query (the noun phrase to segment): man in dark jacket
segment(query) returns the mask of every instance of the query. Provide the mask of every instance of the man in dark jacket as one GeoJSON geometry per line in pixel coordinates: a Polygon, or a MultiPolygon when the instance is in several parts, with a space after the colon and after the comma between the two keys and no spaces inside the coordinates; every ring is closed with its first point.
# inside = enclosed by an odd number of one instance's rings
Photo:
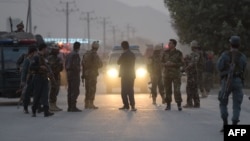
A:
{"type": "Polygon", "coordinates": [[[77,108],[76,103],[77,103],[77,99],[80,93],[79,87],[80,85],[80,59],[79,52],[78,54],[81,45],[79,42],[75,42],[73,46],[73,48],[74,50],[67,56],[65,64],[66,69],[67,73],[68,89],[68,96],[67,94],[68,100],[68,112],[81,112],[81,110],[77,108]]]}
{"type": "Polygon", "coordinates": [[[129,49],[129,44],[127,41],[123,41],[121,44],[122,47],[124,51],[121,55],[117,62],[120,66],[119,77],[121,77],[121,93],[123,104],[124,104],[123,107],[119,108],[121,110],[128,110],[129,108],[129,103],[131,107],[132,112],[137,110],[135,107],[134,90],[133,86],[134,88],[135,70],[135,55],[129,49]]]}

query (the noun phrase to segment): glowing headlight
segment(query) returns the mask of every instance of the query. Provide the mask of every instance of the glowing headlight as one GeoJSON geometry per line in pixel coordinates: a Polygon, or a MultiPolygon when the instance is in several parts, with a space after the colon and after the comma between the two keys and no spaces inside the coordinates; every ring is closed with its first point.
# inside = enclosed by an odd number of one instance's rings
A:
{"type": "Polygon", "coordinates": [[[113,68],[114,69],[109,69],[107,72],[108,76],[113,77],[117,77],[118,75],[118,70],[113,68]]]}
{"type": "Polygon", "coordinates": [[[146,69],[142,68],[138,68],[136,71],[136,76],[139,77],[144,77],[145,76],[147,72],[146,69]]]}

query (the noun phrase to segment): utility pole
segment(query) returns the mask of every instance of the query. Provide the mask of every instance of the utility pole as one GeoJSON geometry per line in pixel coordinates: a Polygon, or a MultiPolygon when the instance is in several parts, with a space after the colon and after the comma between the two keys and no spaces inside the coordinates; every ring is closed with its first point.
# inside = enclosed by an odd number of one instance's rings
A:
{"type": "Polygon", "coordinates": [[[31,0],[28,0],[28,15],[29,19],[28,17],[29,21],[29,32],[32,33],[32,13],[31,9],[32,11],[31,6],[31,0]]]}
{"type": "Polygon", "coordinates": [[[72,12],[79,11],[79,9],[71,9],[73,8],[69,9],[69,4],[75,4],[75,1],[69,2],[64,2],[60,1],[60,4],[65,4],[66,5],[66,9],[59,10],[57,9],[58,12],[65,12],[66,16],[66,43],[68,43],[69,33],[69,14],[72,12]]]}
{"type": "Polygon", "coordinates": [[[132,34],[133,39],[135,36],[136,31],[134,27],[132,27],[132,32],[131,30],[132,34]]]}
{"type": "Polygon", "coordinates": [[[130,30],[134,27],[131,27],[128,23],[126,29],[127,27],[127,40],[131,39],[130,38],[130,30]]]}
{"type": "MultiPolygon", "coordinates": [[[[91,20],[95,20],[97,18],[93,18],[89,15],[94,13],[94,11],[90,11],[88,12],[82,12],[82,14],[86,14],[86,17],[84,18],[83,19],[84,20],[88,21],[87,22],[87,27],[88,41],[88,51],[90,47],[90,24],[91,20]]],[[[82,17],[81,19],[80,17],[81,21],[82,19],[82,17]]]]}
{"type": "Polygon", "coordinates": [[[106,47],[106,25],[109,23],[111,23],[106,20],[110,18],[108,17],[102,17],[102,21],[100,22],[103,26],[103,50],[104,54],[106,50],[105,51],[106,47]]]}
{"type": "Polygon", "coordinates": [[[114,47],[116,44],[116,36],[117,26],[112,25],[114,26],[112,26],[112,31],[113,35],[114,47]]]}

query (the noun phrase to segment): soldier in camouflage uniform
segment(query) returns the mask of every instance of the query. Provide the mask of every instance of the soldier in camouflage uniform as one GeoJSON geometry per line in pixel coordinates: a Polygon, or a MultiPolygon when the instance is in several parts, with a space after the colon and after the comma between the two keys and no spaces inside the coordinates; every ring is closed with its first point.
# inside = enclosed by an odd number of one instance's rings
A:
{"type": "Polygon", "coordinates": [[[54,79],[55,80],[51,81],[51,85],[49,98],[50,106],[50,111],[60,111],[63,109],[61,109],[56,105],[57,97],[58,94],[60,89],[60,73],[63,69],[63,64],[62,59],[58,56],[59,52],[59,48],[58,46],[54,46],[51,48],[51,52],[49,56],[48,57],[48,63],[54,75],[54,79]]]}
{"type": "Polygon", "coordinates": [[[165,102],[165,98],[163,82],[162,77],[162,65],[161,61],[162,51],[162,45],[156,45],[154,48],[153,54],[149,59],[148,70],[150,74],[152,86],[151,90],[152,96],[153,104],[156,104],[157,92],[157,87],[162,99],[162,103],[164,104],[165,102]]]}
{"type": "Polygon", "coordinates": [[[170,39],[169,42],[168,47],[169,45],[169,49],[165,51],[162,58],[162,62],[164,66],[164,84],[166,95],[166,100],[167,106],[165,110],[171,110],[172,94],[172,83],[174,86],[174,95],[175,101],[177,104],[179,112],[180,111],[182,110],[181,103],[182,103],[182,99],[180,90],[181,84],[181,75],[180,68],[183,64],[183,57],[182,52],[176,49],[176,47],[177,41],[174,39],[170,39]]]}
{"type": "Polygon", "coordinates": [[[99,47],[99,43],[98,41],[94,41],[92,44],[92,48],[91,50],[86,52],[83,56],[82,63],[82,80],[86,79],[85,80],[85,109],[95,109],[99,108],[95,106],[94,103],[95,95],[96,91],[97,77],[99,75],[98,70],[100,68],[104,65],[103,64],[100,58],[97,53],[97,51],[99,47]]]}
{"type": "Polygon", "coordinates": [[[200,45],[198,45],[198,42],[194,40],[196,42],[197,42],[198,47],[197,45],[196,49],[197,51],[195,52],[199,53],[199,57],[200,56],[196,66],[197,66],[197,76],[199,79],[197,80],[198,88],[199,89],[201,94],[201,98],[206,98],[207,96],[204,85],[203,81],[204,79],[205,66],[206,58],[206,54],[202,49],[200,45]]]}
{"type": "Polygon", "coordinates": [[[191,43],[192,53],[184,58],[185,62],[184,70],[186,71],[187,75],[187,83],[186,87],[187,99],[187,104],[182,107],[187,108],[193,108],[191,107],[199,108],[200,106],[200,101],[198,91],[198,83],[197,85],[198,79],[197,75],[198,71],[197,68],[197,64],[199,60],[200,56],[200,54],[197,49],[198,45],[198,42],[196,41],[192,41],[191,43]]]}
{"type": "Polygon", "coordinates": [[[66,58],[65,65],[67,73],[68,89],[68,112],[81,112],[81,110],[76,107],[77,99],[80,93],[79,87],[80,85],[80,59],[79,52],[78,54],[81,45],[79,42],[75,42],[73,46],[73,50],[66,58]]]}
{"type": "Polygon", "coordinates": [[[47,60],[45,59],[45,55],[47,51],[47,45],[45,44],[41,44],[39,47],[39,51],[37,56],[35,56],[33,61],[30,67],[30,71],[32,72],[33,76],[32,80],[33,90],[33,102],[32,111],[33,117],[36,117],[36,112],[39,107],[39,104],[42,104],[44,108],[44,117],[52,116],[54,113],[49,112],[49,104],[48,100],[49,90],[49,82],[48,77],[52,78],[51,77],[50,69],[47,64],[47,60]]]}
{"type": "Polygon", "coordinates": [[[24,30],[24,26],[23,22],[20,22],[20,23],[16,25],[17,29],[17,30],[14,31],[16,32],[26,32],[24,30]]]}

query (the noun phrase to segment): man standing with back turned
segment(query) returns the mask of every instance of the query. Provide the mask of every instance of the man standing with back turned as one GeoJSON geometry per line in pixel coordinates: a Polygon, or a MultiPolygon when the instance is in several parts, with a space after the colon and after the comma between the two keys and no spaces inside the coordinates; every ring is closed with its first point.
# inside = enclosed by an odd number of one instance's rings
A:
{"type": "MultiPolygon", "coordinates": [[[[240,46],[240,37],[238,36],[231,36],[230,41],[229,39],[230,45],[230,51],[227,51],[223,52],[217,62],[217,68],[220,73],[221,81],[221,90],[220,90],[218,98],[220,103],[220,109],[221,117],[223,121],[223,125],[227,125],[228,123],[228,111],[227,107],[230,93],[232,92],[233,109],[232,124],[235,125],[240,121],[239,118],[241,109],[241,105],[243,100],[243,95],[244,95],[242,91],[243,87],[243,74],[245,70],[247,64],[247,60],[245,55],[238,50],[240,46]]],[[[220,131],[220,132],[224,132],[224,126],[220,131]]]]}
{"type": "Polygon", "coordinates": [[[117,62],[120,66],[119,77],[121,77],[121,94],[123,103],[123,107],[119,108],[121,110],[128,110],[129,108],[129,104],[130,104],[132,112],[137,110],[135,107],[134,90],[133,86],[134,88],[135,70],[135,58],[136,60],[134,53],[130,51],[129,47],[129,43],[127,41],[123,41],[121,44],[122,47],[124,51],[121,55],[117,62]]]}

